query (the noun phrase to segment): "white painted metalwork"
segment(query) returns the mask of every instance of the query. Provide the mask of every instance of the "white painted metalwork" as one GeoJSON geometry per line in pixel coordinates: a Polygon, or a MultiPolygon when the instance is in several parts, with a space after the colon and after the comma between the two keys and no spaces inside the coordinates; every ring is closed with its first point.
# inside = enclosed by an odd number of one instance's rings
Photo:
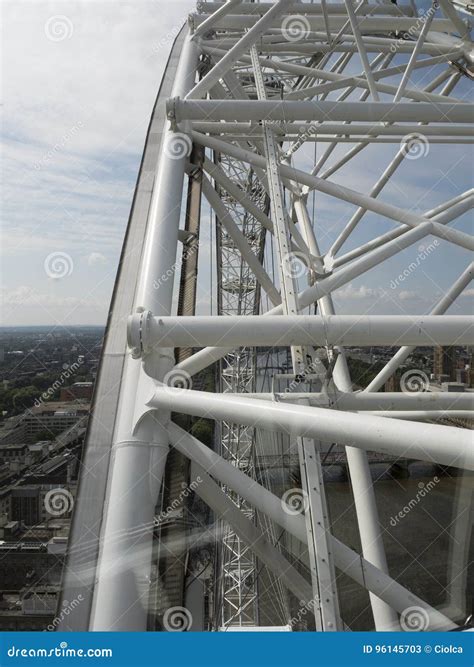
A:
{"type": "MultiPolygon", "coordinates": [[[[261,617],[266,581],[282,611],[275,626],[291,626],[291,609],[309,605],[317,631],[344,629],[336,567],[369,591],[375,630],[398,629],[398,615],[415,605],[425,613],[431,629],[454,629],[461,595],[458,585],[451,586],[449,603],[441,613],[390,576],[369,463],[370,456],[409,459],[474,471],[474,449],[470,430],[455,425],[473,420],[473,393],[438,385],[415,395],[404,391],[378,392],[419,346],[473,346],[472,317],[444,314],[471,282],[474,238],[456,224],[474,205],[473,191],[461,187],[443,203],[413,205],[402,196],[382,196],[417,150],[427,150],[430,144],[467,145],[473,141],[472,108],[464,85],[472,78],[473,51],[465,19],[448,0],[430,3],[292,1],[258,2],[199,2],[199,11],[191,15],[173,91],[166,107],[167,121],[146,227],[145,248],[136,271],[137,291],[128,326],[129,355],[123,372],[119,410],[115,420],[100,552],[94,579],[90,630],[144,630],[147,626],[148,598],[153,569],[153,522],[170,445],[191,461],[191,487],[219,517],[211,589],[210,628],[218,630],[269,625],[261,617]],[[336,315],[337,291],[429,237],[443,248],[454,248],[460,263],[457,279],[426,315],[336,315]],[[210,269],[199,268],[198,296],[201,276],[217,278],[206,305],[211,315],[177,316],[173,301],[184,176],[202,170],[202,192],[216,222],[210,269]],[[334,536],[328,513],[322,459],[335,444],[348,467],[361,547],[359,555],[334,536]],[[280,493],[264,475],[267,458],[257,452],[257,430],[277,432],[299,470],[303,512],[287,512],[280,493]],[[349,370],[350,347],[399,347],[377,376],[361,388],[354,386],[349,370]],[[172,421],[172,412],[215,420],[214,451],[172,421]],[[383,164],[375,183],[353,188],[349,169],[360,169],[374,148],[383,164]],[[287,350],[291,363],[270,373],[266,386],[259,378],[263,347],[287,350]],[[340,208],[345,224],[334,234],[312,197],[340,208]],[[191,388],[193,377],[218,361],[215,392],[191,388]],[[370,213],[377,223],[369,240],[352,241],[370,213]],[[189,163],[192,144],[205,152],[202,164],[189,163]],[[194,348],[193,354],[175,364],[175,348],[194,348]]],[[[452,569],[465,559],[464,549],[454,549],[452,569]]],[[[459,542],[467,523],[465,518],[452,529],[459,542]]]]}

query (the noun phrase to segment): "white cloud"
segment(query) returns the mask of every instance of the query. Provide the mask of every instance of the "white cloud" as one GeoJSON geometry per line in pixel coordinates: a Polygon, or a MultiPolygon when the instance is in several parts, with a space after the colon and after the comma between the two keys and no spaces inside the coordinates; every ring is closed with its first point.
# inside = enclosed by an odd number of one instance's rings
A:
{"type": "Polygon", "coordinates": [[[410,290],[403,290],[399,292],[398,296],[401,301],[405,301],[420,300],[420,296],[417,292],[410,290]]]}
{"type": "Polygon", "coordinates": [[[101,265],[105,265],[108,261],[106,257],[102,254],[97,252],[92,252],[87,258],[87,262],[89,266],[101,265]]]}
{"type": "Polygon", "coordinates": [[[74,308],[78,306],[85,307],[103,308],[106,304],[102,301],[92,298],[82,298],[51,293],[42,293],[27,285],[22,285],[10,291],[2,290],[2,301],[5,306],[25,306],[64,307],[74,308]]]}
{"type": "MultiPolygon", "coordinates": [[[[9,324],[54,322],[63,317],[75,323],[99,322],[105,317],[130,208],[146,130],[172,42],[189,11],[196,9],[196,0],[2,0],[3,35],[2,54],[8,63],[2,75],[4,146],[1,164],[3,189],[1,254],[5,268],[3,277],[10,316],[4,315],[9,324]],[[74,261],[74,272],[50,293],[43,259],[55,251],[67,253],[74,261]],[[24,291],[34,287],[33,294],[24,291]]],[[[379,199],[421,212],[467,188],[470,154],[459,146],[432,146],[429,159],[405,164],[397,170],[395,181],[383,189],[379,199]],[[464,156],[456,170],[452,170],[460,154],[464,156]]],[[[399,264],[393,262],[390,276],[369,274],[361,286],[348,285],[334,293],[344,309],[376,307],[391,308],[414,307],[416,303],[392,292],[386,300],[380,285],[389,285],[391,275],[398,275],[399,264]]],[[[369,192],[398,147],[374,144],[329,179],[361,192],[369,192]]],[[[313,195],[316,206],[315,227],[322,252],[328,248],[357,207],[315,191],[307,198],[311,210],[313,195]]],[[[341,252],[352,248],[398,224],[368,212],[341,252]]],[[[316,149],[320,157],[327,144],[305,147],[295,155],[295,165],[311,170],[316,149]]],[[[201,252],[201,277],[209,275],[208,248],[203,244],[201,252]]],[[[323,171],[341,157],[350,145],[346,144],[335,150],[323,171]]],[[[461,265],[465,258],[452,255],[448,261],[443,254],[443,268],[461,265]]],[[[200,309],[207,308],[204,296],[200,300],[200,309]]],[[[461,80],[458,88],[467,88],[468,83],[461,80]]],[[[451,281],[451,275],[437,288],[451,281]]]]}
{"type": "Polygon", "coordinates": [[[18,326],[34,324],[39,325],[54,325],[58,324],[71,326],[79,324],[89,324],[94,325],[103,323],[107,315],[109,300],[88,295],[84,297],[71,296],[58,291],[41,292],[28,285],[21,285],[12,290],[2,289],[0,293],[2,308],[2,314],[6,324],[14,324],[18,326]]]}
{"type": "Polygon", "coordinates": [[[352,283],[351,283],[333,293],[336,299],[347,300],[357,299],[358,300],[379,298],[385,293],[381,288],[372,288],[365,285],[362,285],[358,287],[354,287],[352,283]]]}

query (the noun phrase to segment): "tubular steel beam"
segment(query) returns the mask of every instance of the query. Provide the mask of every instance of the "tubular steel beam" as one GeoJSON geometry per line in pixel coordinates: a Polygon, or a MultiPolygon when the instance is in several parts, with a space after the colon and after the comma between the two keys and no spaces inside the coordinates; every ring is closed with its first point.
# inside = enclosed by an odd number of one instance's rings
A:
{"type": "MultiPolygon", "coordinates": [[[[281,175],[306,186],[310,189],[315,189],[336,198],[362,207],[411,227],[421,226],[427,223],[426,219],[409,211],[389,204],[383,203],[371,197],[338,184],[308,174],[292,167],[280,164],[279,170],[281,175]]],[[[206,136],[196,132],[192,132],[193,138],[202,145],[213,148],[247,162],[257,167],[265,167],[265,158],[217,139],[206,136]]],[[[430,233],[461,246],[469,250],[474,250],[474,238],[468,234],[444,227],[433,220],[430,224],[430,233]]]]}
{"type": "MultiPolygon", "coordinates": [[[[393,205],[377,198],[409,158],[413,138],[421,134],[427,145],[471,143],[473,109],[462,86],[474,58],[467,27],[447,0],[432,3],[430,10],[413,0],[409,4],[278,0],[271,2],[203,2],[191,17],[170,99],[160,102],[168,121],[153,177],[134,271],[126,270],[131,285],[128,342],[132,352],[124,361],[113,421],[103,516],[87,614],[90,630],[146,630],[167,599],[165,584],[151,577],[167,532],[153,533],[158,503],[180,496],[168,481],[192,482],[194,491],[221,517],[225,547],[215,561],[214,630],[241,624],[258,625],[263,601],[256,558],[278,590],[278,601],[289,622],[288,590],[313,610],[317,630],[342,630],[335,566],[368,591],[376,630],[398,630],[398,615],[415,605],[428,617],[430,630],[455,630],[453,622],[390,577],[368,456],[412,459],[474,471],[474,450],[468,425],[474,414],[474,392],[440,390],[419,370],[422,391],[411,393],[410,377],[402,376],[399,391],[377,392],[418,346],[465,347],[474,345],[472,317],[444,314],[472,280],[473,263],[463,272],[428,315],[337,315],[332,295],[430,235],[449,242],[451,252],[474,251],[474,237],[449,225],[473,208],[473,191],[462,192],[420,214],[414,201],[400,194],[393,205]],[[331,535],[321,451],[336,444],[348,467],[362,557],[331,535]],[[259,448],[265,431],[272,432],[271,447],[289,447],[291,462],[298,461],[305,507],[299,515],[286,512],[259,448]],[[349,371],[345,346],[401,348],[363,391],[356,391],[349,371]],[[349,188],[352,174],[387,143],[400,143],[394,157],[370,187],[349,188]],[[190,429],[192,416],[218,421],[214,440],[222,446],[222,456],[172,422],[172,412],[190,429]],[[336,256],[366,212],[381,224],[394,220],[396,229],[366,238],[360,233],[348,253],[336,256]],[[176,388],[191,385],[189,378],[225,356],[217,386],[223,393],[176,388]],[[307,577],[282,553],[274,532],[276,525],[302,544],[307,577]],[[197,275],[205,256],[198,226],[188,216],[211,226],[211,268],[197,275]],[[278,370],[256,373],[265,348],[276,348],[278,370]],[[188,290],[177,295],[174,282],[181,258],[181,276],[190,276],[188,290]],[[182,215],[184,174],[192,179],[187,217],[182,215]],[[351,211],[338,232],[333,234],[338,209],[351,211]],[[306,144],[315,154],[310,163],[299,149],[306,144]],[[339,207],[327,214],[325,194],[339,207]],[[201,315],[195,316],[197,296],[205,302],[201,315]],[[209,217],[204,216],[201,192],[209,203],[209,217]],[[184,240],[183,257],[178,256],[178,240],[184,240]]],[[[172,521],[180,546],[167,560],[187,562],[195,545],[180,536],[180,518],[172,521]]],[[[187,570],[180,562],[180,594],[184,604],[187,570]]],[[[458,604],[466,581],[461,578],[449,602],[458,604]]],[[[210,388],[214,371],[209,371],[194,386],[210,388]]],[[[451,570],[466,559],[465,550],[456,549],[451,570]]],[[[452,533],[459,542],[468,522],[465,518],[452,533]]],[[[421,162],[411,171],[426,177],[430,166],[421,162]]],[[[282,490],[291,483],[290,466],[284,470],[282,490]]]]}
{"type": "MultiPolygon", "coordinates": [[[[272,316],[236,316],[148,317],[147,322],[142,324],[142,314],[133,318],[131,326],[136,332],[131,343],[134,348],[133,340],[140,340],[145,351],[155,347],[196,347],[208,344],[215,346],[234,347],[241,345],[259,346],[326,345],[361,346],[384,345],[424,345],[428,346],[449,345],[454,340],[457,345],[474,345],[474,322],[470,316],[376,316],[339,315],[319,316],[288,315],[272,316]]],[[[261,284],[265,290],[265,280],[261,284]]],[[[274,289],[279,302],[278,292],[274,289]]]]}
{"type": "Polygon", "coordinates": [[[313,600],[319,607],[320,601],[314,599],[311,586],[306,580],[276,548],[272,546],[259,530],[209,476],[204,468],[195,463],[192,467],[192,472],[191,476],[197,495],[203,499],[220,518],[232,525],[233,529],[255,554],[286,586],[297,598],[303,606],[308,605],[313,600]]]}
{"type": "MultiPolygon", "coordinates": [[[[377,34],[381,32],[392,33],[396,31],[407,32],[419,29],[420,24],[416,18],[395,16],[375,16],[373,17],[365,17],[361,27],[363,34],[377,34]]],[[[237,14],[230,14],[215,23],[215,28],[241,30],[249,29],[249,32],[258,25],[257,17],[249,15],[237,14]]],[[[311,15],[307,17],[310,30],[325,30],[324,16],[311,15]]],[[[452,25],[449,20],[438,18],[433,20],[433,29],[441,33],[449,30],[452,25]]],[[[347,18],[341,15],[333,15],[330,21],[332,30],[337,30],[346,24],[347,18]]],[[[281,22],[274,16],[266,21],[265,30],[270,27],[281,31],[281,22]]],[[[194,15],[194,23],[197,27],[208,17],[204,15],[194,15]]],[[[277,12],[279,16],[284,13],[284,8],[277,12]]],[[[287,42],[287,47],[294,46],[291,42],[287,42]]],[[[263,16],[268,16],[271,9],[263,16]]]]}
{"type": "MultiPolygon", "coordinates": [[[[367,392],[377,392],[384,384],[410,355],[414,350],[417,345],[405,345],[399,349],[394,356],[369,384],[364,391],[367,392]]],[[[455,282],[430,313],[435,316],[443,315],[472,280],[474,276],[474,262],[470,265],[455,282]]]]}
{"type": "Polygon", "coordinates": [[[217,8],[213,14],[212,14],[196,28],[194,32],[193,39],[200,37],[213,28],[214,24],[221,18],[226,15],[238,5],[242,4],[242,0],[228,0],[226,2],[217,8]]]}
{"type": "MultiPolygon", "coordinates": [[[[187,95],[187,99],[198,99],[204,97],[205,95],[219,79],[229,71],[232,66],[245,51],[256,42],[256,41],[269,27],[275,19],[283,13],[290,3],[290,0],[279,0],[268,9],[268,10],[245,34],[238,42],[199,82],[187,95]]],[[[216,26],[221,26],[222,22],[225,22],[227,17],[216,21],[216,26]]],[[[200,16],[196,15],[196,22],[200,23],[200,16]]]]}
{"type": "Polygon", "coordinates": [[[362,417],[356,414],[339,411],[336,420],[334,411],[321,408],[265,402],[236,396],[214,395],[204,392],[166,387],[159,387],[147,404],[151,407],[178,410],[184,413],[219,420],[223,419],[275,431],[282,431],[290,434],[311,436],[326,442],[340,442],[369,451],[376,451],[401,457],[419,459],[474,471],[474,453],[471,434],[464,430],[446,426],[420,424],[413,422],[400,422],[395,430],[386,419],[369,416],[362,417]]]}
{"type": "MultiPolygon", "coordinates": [[[[137,538],[133,531],[137,524],[152,525],[168,450],[167,436],[164,424],[168,417],[164,413],[157,421],[146,415],[137,423],[137,415],[142,413],[149,379],[139,361],[128,358],[122,381],[119,412],[114,433],[113,448],[101,538],[101,544],[90,629],[108,631],[145,630],[147,626],[147,604],[149,589],[153,533],[148,531],[137,538]],[[145,556],[136,562],[129,556],[139,549],[145,556]]],[[[150,307],[156,313],[169,314],[172,302],[173,282],[169,280],[164,282],[160,291],[154,288],[154,281],[172,268],[177,252],[179,218],[186,159],[184,154],[177,160],[172,150],[173,134],[168,130],[165,135],[149,216],[149,223],[144,253],[139,270],[139,284],[134,306],[150,307]]],[[[196,45],[186,38],[174,89],[177,94],[185,94],[194,82],[198,55],[196,45]]],[[[169,350],[165,350],[152,362],[152,371],[161,380],[172,366],[174,359],[169,350]]]]}
{"type": "MultiPolygon", "coordinates": [[[[300,433],[296,439],[303,491],[308,501],[308,508],[305,516],[308,539],[309,559],[314,599],[319,599],[319,608],[313,610],[317,629],[324,631],[336,631],[341,625],[333,559],[328,539],[329,521],[320,458],[319,443],[300,433]]],[[[298,314],[297,281],[290,268],[291,247],[289,225],[289,220],[286,210],[283,189],[278,168],[279,163],[277,145],[273,129],[267,121],[263,121],[264,145],[266,160],[266,174],[270,199],[271,214],[274,225],[274,235],[282,296],[281,301],[282,312],[293,317],[298,314]]],[[[265,84],[255,45],[250,51],[255,73],[255,81],[258,99],[262,101],[267,98],[265,84]]],[[[300,346],[292,345],[290,349],[294,372],[305,372],[305,350],[300,346]]]]}
{"type": "MultiPolygon", "coordinates": [[[[263,392],[252,394],[245,394],[246,398],[260,399],[269,401],[284,402],[296,402],[304,397],[308,399],[312,406],[337,408],[346,411],[414,411],[437,410],[446,411],[452,410],[474,410],[474,393],[468,392],[443,392],[415,391],[411,393],[399,392],[369,392],[365,390],[352,393],[348,392],[314,393],[310,392],[302,393],[289,391],[285,393],[280,392],[268,393],[263,392]]],[[[230,393],[226,396],[234,396],[238,398],[243,395],[230,393]]]]}
{"type": "MultiPolygon", "coordinates": [[[[279,525],[302,542],[306,542],[307,536],[304,517],[300,515],[290,515],[284,511],[281,499],[253,480],[249,479],[245,474],[204,445],[198,440],[172,423],[169,431],[171,443],[182,453],[198,464],[222,482],[235,489],[252,504],[257,507],[279,525]]],[[[409,591],[385,573],[349,548],[334,536],[330,535],[336,566],[355,581],[372,592],[378,597],[400,613],[412,606],[418,606],[427,612],[430,623],[430,629],[446,630],[455,629],[456,625],[446,617],[409,591]]]]}
{"type": "MultiPolygon", "coordinates": [[[[378,5],[369,5],[368,3],[362,6],[357,12],[362,15],[376,15],[380,14],[398,16],[413,16],[413,8],[408,2],[394,6],[390,4],[378,5]]],[[[290,14],[323,15],[323,8],[321,3],[307,3],[296,0],[292,0],[288,5],[285,12],[290,14]]],[[[244,15],[259,15],[267,11],[273,6],[273,2],[262,2],[256,3],[242,1],[238,8],[238,13],[244,15]]],[[[200,2],[200,8],[203,16],[211,15],[226,5],[226,0],[220,2],[200,2]]],[[[327,10],[330,15],[346,15],[346,5],[342,2],[332,2],[327,5],[327,10]]]]}
{"type": "MultiPolygon", "coordinates": [[[[362,548],[363,555],[372,563],[388,574],[388,567],[371,475],[366,452],[347,445],[345,448],[362,548]]],[[[398,621],[394,610],[370,592],[369,596],[374,619],[375,628],[379,630],[390,628],[398,629],[398,621]]],[[[302,196],[293,200],[294,209],[298,220],[304,229],[307,240],[314,253],[319,255],[319,248],[314,229],[310,219],[306,203],[302,196]]],[[[352,384],[349,368],[343,347],[339,347],[333,370],[333,380],[337,388],[346,392],[352,392],[352,384]]],[[[317,302],[317,306],[323,316],[333,316],[335,312],[332,296],[329,294],[324,296],[317,302]]],[[[334,354],[331,350],[328,355],[329,360],[334,359],[334,354]]]]}
{"type": "Polygon", "coordinates": [[[470,123],[473,116],[473,105],[468,103],[439,102],[435,105],[424,102],[376,102],[292,101],[214,100],[174,99],[169,102],[168,108],[173,120],[180,124],[183,120],[200,121],[258,121],[263,118],[269,121],[319,121],[394,122],[413,122],[417,121],[443,123],[470,123]]]}

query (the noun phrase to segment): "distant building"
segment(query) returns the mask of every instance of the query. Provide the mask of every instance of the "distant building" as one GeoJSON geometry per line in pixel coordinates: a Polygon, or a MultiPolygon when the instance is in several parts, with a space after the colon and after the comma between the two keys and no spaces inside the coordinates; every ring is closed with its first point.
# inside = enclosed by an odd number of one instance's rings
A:
{"type": "Polygon", "coordinates": [[[37,435],[45,431],[51,434],[51,440],[58,433],[63,431],[77,423],[80,418],[88,416],[90,408],[90,403],[86,402],[67,400],[69,401],[53,401],[45,402],[28,409],[20,415],[8,418],[0,428],[0,446],[4,444],[8,445],[28,443],[35,443],[37,435]]]}
{"type": "Polygon", "coordinates": [[[34,525],[39,523],[43,513],[41,503],[41,491],[39,486],[20,486],[11,490],[11,519],[14,521],[20,521],[29,526],[34,525]]]}
{"type": "Polygon", "coordinates": [[[456,347],[452,346],[447,347],[436,347],[434,350],[434,356],[433,373],[436,380],[439,381],[456,382],[456,377],[458,365],[458,357],[456,347]]]}
{"type": "Polygon", "coordinates": [[[0,444],[0,461],[7,462],[12,460],[16,460],[24,462],[27,458],[29,454],[29,448],[28,444],[24,443],[15,443],[11,444],[0,444]]]}
{"type": "Polygon", "coordinates": [[[54,588],[43,587],[41,588],[35,587],[35,590],[27,590],[21,600],[22,613],[25,615],[42,616],[54,616],[57,604],[57,597],[58,591],[54,588]]]}
{"type": "Polygon", "coordinates": [[[0,630],[34,630],[55,629],[50,627],[55,617],[61,585],[61,578],[65,560],[69,526],[69,519],[52,518],[48,522],[37,525],[25,531],[24,527],[14,522],[5,523],[5,518],[0,517],[0,525],[4,524],[0,546],[0,592],[0,630]]]}
{"type": "Polygon", "coordinates": [[[466,387],[465,384],[456,382],[443,382],[441,385],[441,390],[444,392],[454,392],[458,393],[460,392],[464,392],[466,387]]]}
{"type": "Polygon", "coordinates": [[[79,403],[64,401],[62,402],[47,402],[26,411],[22,416],[27,439],[32,438],[39,433],[46,431],[55,434],[60,432],[75,424],[83,416],[88,416],[90,407],[89,403],[79,403]]]}
{"type": "Polygon", "coordinates": [[[29,444],[28,447],[30,453],[33,461],[37,461],[37,460],[42,458],[47,455],[50,447],[52,443],[52,441],[43,440],[45,441],[39,441],[33,444],[29,444]]]}
{"type": "Polygon", "coordinates": [[[0,429],[0,444],[13,444],[25,442],[26,432],[26,428],[23,422],[23,415],[17,415],[6,419],[0,429]]]}
{"type": "Polygon", "coordinates": [[[60,401],[66,402],[71,401],[78,399],[85,399],[90,401],[92,397],[93,386],[93,382],[75,382],[72,386],[68,387],[62,388],[60,392],[60,401]]]}

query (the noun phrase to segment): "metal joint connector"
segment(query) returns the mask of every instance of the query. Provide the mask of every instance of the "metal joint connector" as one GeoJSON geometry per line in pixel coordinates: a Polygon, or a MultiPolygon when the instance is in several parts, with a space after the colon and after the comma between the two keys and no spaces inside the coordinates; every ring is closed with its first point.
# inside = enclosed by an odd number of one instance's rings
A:
{"type": "Polygon", "coordinates": [[[177,126],[177,108],[176,108],[179,97],[171,97],[166,102],[166,111],[167,119],[170,121],[172,130],[176,132],[177,126]]]}
{"type": "Polygon", "coordinates": [[[131,350],[132,357],[136,359],[143,357],[151,348],[150,341],[150,331],[153,318],[151,311],[140,308],[138,308],[136,313],[130,316],[127,323],[127,343],[131,350]]]}

